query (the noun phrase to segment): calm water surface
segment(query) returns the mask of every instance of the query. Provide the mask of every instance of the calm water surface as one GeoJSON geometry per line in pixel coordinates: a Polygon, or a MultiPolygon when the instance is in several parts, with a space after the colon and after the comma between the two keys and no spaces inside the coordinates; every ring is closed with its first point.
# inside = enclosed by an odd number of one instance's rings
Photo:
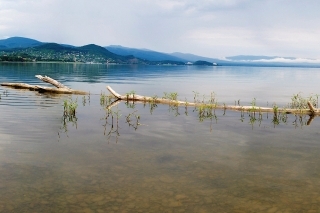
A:
{"type": "Polygon", "coordinates": [[[0,212],[177,212],[320,212],[320,119],[316,118],[307,126],[309,117],[288,116],[274,118],[273,114],[263,114],[261,118],[238,112],[216,110],[213,117],[202,119],[194,108],[177,108],[164,105],[153,106],[137,103],[131,104],[120,103],[112,108],[111,115],[100,101],[100,93],[109,94],[105,88],[108,84],[119,93],[124,94],[134,90],[136,94],[162,97],[164,92],[177,92],[181,100],[193,101],[195,92],[199,99],[208,98],[213,91],[218,102],[233,105],[239,100],[242,105],[249,105],[255,97],[258,106],[270,106],[275,103],[279,106],[286,106],[292,95],[300,92],[305,96],[319,93],[320,70],[315,68],[225,67],[149,66],[121,66],[66,64],[0,64],[0,82],[21,82],[48,86],[33,76],[37,74],[47,75],[75,89],[90,91],[90,96],[53,95],[0,87],[0,212]],[[63,100],[72,100],[78,103],[76,119],[63,119],[63,100]]]}

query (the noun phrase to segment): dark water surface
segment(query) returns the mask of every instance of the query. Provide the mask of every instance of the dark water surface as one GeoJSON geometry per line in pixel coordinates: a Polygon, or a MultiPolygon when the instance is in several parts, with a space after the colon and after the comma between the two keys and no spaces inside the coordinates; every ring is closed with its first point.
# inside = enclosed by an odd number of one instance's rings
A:
{"type": "Polygon", "coordinates": [[[163,97],[163,92],[177,92],[181,100],[193,101],[195,91],[201,98],[213,91],[218,102],[232,105],[240,99],[241,104],[248,105],[255,98],[258,105],[265,106],[275,104],[285,107],[292,95],[300,92],[305,96],[319,93],[320,69],[310,68],[212,67],[164,66],[122,66],[63,64],[0,64],[0,82],[20,82],[43,85],[34,75],[38,74],[47,75],[75,89],[90,91],[90,95],[82,96],[52,95],[0,87],[0,212],[150,212],[320,212],[320,119],[316,118],[308,125],[309,116],[301,117],[292,115],[275,117],[270,113],[255,117],[247,113],[216,110],[210,118],[199,118],[199,112],[193,108],[145,105],[138,103],[127,105],[123,102],[113,107],[109,115],[104,104],[100,103],[100,93],[109,94],[105,88],[107,84],[123,95],[133,90],[138,94],[163,97]],[[63,119],[63,100],[77,101],[78,105],[76,116],[73,120],[63,119]]]}

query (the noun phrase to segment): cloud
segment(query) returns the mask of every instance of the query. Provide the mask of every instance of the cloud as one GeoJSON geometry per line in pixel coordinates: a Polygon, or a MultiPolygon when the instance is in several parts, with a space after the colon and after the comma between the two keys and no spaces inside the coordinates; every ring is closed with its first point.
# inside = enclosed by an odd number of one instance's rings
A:
{"type": "MultiPolygon", "coordinates": [[[[307,63],[316,64],[320,64],[320,59],[314,59],[298,58],[292,59],[280,57],[277,57],[273,59],[264,59],[256,60],[252,61],[252,59],[250,62],[263,62],[272,63],[276,62],[287,63],[307,63]]],[[[250,61],[246,61],[248,62],[250,61]]]]}
{"type": "Polygon", "coordinates": [[[130,1],[122,0],[113,1],[109,0],[97,0],[93,1],[79,0],[0,0],[0,38],[8,36],[22,36],[29,37],[43,41],[51,41],[76,45],[82,45],[90,43],[95,43],[101,45],[120,44],[124,46],[153,49],[164,52],[189,52],[211,57],[219,57],[240,54],[253,54],[280,55],[302,57],[320,57],[320,46],[318,37],[320,26],[320,5],[317,1],[279,0],[203,0],[196,1],[190,0],[134,0],[130,1]]]}

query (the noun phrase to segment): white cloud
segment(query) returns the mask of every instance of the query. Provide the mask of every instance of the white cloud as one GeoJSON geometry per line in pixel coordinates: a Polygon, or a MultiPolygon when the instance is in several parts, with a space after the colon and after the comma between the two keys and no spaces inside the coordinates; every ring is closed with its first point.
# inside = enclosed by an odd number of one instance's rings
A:
{"type": "Polygon", "coordinates": [[[310,59],[302,58],[290,59],[281,57],[277,57],[273,59],[266,59],[254,60],[254,62],[266,62],[270,63],[274,62],[289,63],[305,63],[320,64],[320,59],[310,59]]]}
{"type": "Polygon", "coordinates": [[[131,47],[146,48],[166,52],[189,52],[211,57],[219,57],[239,54],[272,55],[280,55],[302,57],[320,57],[320,46],[318,38],[320,26],[320,17],[319,13],[320,5],[317,1],[277,0],[203,0],[196,1],[190,0],[134,0],[130,1],[120,0],[97,0],[93,1],[83,0],[0,0],[0,38],[7,36],[22,36],[29,37],[43,41],[50,41],[80,45],[95,43],[100,45],[119,44],[131,47]]]}

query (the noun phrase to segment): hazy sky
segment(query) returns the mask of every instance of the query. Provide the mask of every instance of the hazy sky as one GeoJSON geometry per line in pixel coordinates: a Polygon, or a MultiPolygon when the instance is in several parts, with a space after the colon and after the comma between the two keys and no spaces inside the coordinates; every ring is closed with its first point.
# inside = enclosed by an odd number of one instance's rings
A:
{"type": "Polygon", "coordinates": [[[290,56],[305,58],[320,58],[320,1],[315,0],[183,0],[0,0],[0,39],[16,36],[28,37],[45,42],[65,43],[79,46],[91,43],[103,46],[112,45],[119,45],[138,48],[145,48],[166,53],[177,52],[192,53],[203,56],[218,57],[241,55],[290,56]]]}

